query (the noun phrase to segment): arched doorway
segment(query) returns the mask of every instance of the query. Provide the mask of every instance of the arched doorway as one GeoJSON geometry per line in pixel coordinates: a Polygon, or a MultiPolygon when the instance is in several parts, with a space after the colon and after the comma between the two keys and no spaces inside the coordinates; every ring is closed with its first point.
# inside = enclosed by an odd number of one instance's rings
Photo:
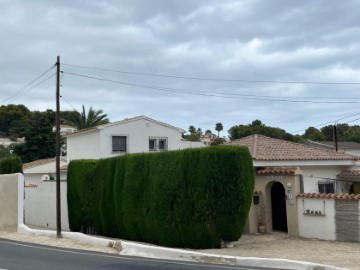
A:
{"type": "Polygon", "coordinates": [[[271,194],[272,214],[272,218],[273,230],[288,232],[287,222],[286,203],[285,194],[285,190],[283,186],[280,182],[277,182],[272,185],[271,190],[271,194]]]}

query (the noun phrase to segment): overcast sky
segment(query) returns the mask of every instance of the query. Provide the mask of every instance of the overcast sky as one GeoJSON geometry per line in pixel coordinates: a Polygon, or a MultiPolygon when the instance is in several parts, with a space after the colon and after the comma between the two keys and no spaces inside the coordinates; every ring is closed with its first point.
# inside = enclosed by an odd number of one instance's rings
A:
{"type": "Polygon", "coordinates": [[[32,110],[55,109],[55,76],[35,86],[56,72],[52,69],[37,81],[32,88],[22,88],[55,64],[57,55],[61,56],[62,84],[61,110],[81,109],[81,105],[105,110],[112,122],[141,114],[186,129],[191,125],[214,131],[216,122],[222,122],[225,130],[220,134],[225,136],[231,126],[250,123],[257,118],[267,125],[283,128],[290,133],[300,130],[344,118],[341,123],[360,124],[360,79],[360,0],[339,1],[333,0],[316,1],[260,0],[235,1],[231,0],[158,0],[86,1],[74,0],[52,1],[0,0],[0,88],[0,104],[23,104],[32,110]],[[75,66],[103,68],[107,70],[73,67],[75,66]],[[87,77],[93,77],[105,80],[96,80],[87,77]]]}

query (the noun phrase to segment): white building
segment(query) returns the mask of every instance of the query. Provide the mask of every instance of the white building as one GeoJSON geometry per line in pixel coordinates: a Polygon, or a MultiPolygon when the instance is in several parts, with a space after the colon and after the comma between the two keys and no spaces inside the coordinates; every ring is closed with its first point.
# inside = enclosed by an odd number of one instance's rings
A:
{"type": "Polygon", "coordinates": [[[97,126],[93,128],[82,130],[65,136],[67,140],[67,157],[68,161],[75,159],[94,159],[117,156],[129,153],[140,153],[162,151],[199,147],[203,147],[206,145],[202,142],[188,141],[182,138],[182,134],[186,131],[182,129],[150,118],[145,116],[136,116],[138,117],[124,119],[124,120],[97,126]]]}
{"type": "Polygon", "coordinates": [[[266,232],[277,231],[283,231],[292,236],[314,237],[327,240],[360,241],[360,169],[360,157],[334,151],[267,137],[260,135],[252,135],[226,143],[230,145],[247,146],[251,155],[255,171],[255,189],[245,231],[252,233],[258,232],[259,218],[259,210],[263,205],[266,213],[265,224],[266,232]]]}
{"type": "MultiPolygon", "coordinates": [[[[55,229],[56,227],[56,180],[55,182],[56,174],[56,163],[55,158],[49,158],[34,161],[32,162],[23,164],[23,170],[25,181],[25,195],[24,206],[25,224],[34,226],[45,227],[55,229]]],[[[61,209],[62,229],[69,230],[68,219],[66,178],[67,168],[67,164],[66,159],[62,158],[61,157],[60,162],[61,209]]]]}

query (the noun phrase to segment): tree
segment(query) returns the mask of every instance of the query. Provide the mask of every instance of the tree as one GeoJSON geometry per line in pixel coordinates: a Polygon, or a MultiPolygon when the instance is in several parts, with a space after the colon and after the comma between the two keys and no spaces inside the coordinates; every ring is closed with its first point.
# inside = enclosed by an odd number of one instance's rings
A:
{"type": "Polygon", "coordinates": [[[310,128],[306,129],[305,134],[302,136],[306,139],[314,141],[325,141],[325,136],[321,131],[314,127],[308,127],[310,128]]]}
{"type": "Polygon", "coordinates": [[[215,130],[218,131],[218,137],[221,137],[219,135],[220,131],[224,130],[223,129],[223,126],[221,122],[217,123],[216,122],[215,130]]]}
{"type": "Polygon", "coordinates": [[[70,114],[66,116],[62,119],[65,124],[75,127],[79,130],[96,126],[103,124],[109,123],[109,119],[107,118],[107,114],[103,113],[103,110],[94,110],[91,106],[90,108],[87,113],[86,113],[84,105],[82,105],[82,112],[74,111],[70,114]]]}
{"type": "Polygon", "coordinates": [[[19,144],[14,145],[14,153],[19,156],[20,156],[23,162],[30,162],[39,159],[55,157],[55,134],[52,129],[52,124],[49,120],[46,114],[39,112],[33,112],[32,115],[29,127],[24,133],[25,139],[25,143],[19,144]]]}
{"type": "Polygon", "coordinates": [[[295,137],[291,134],[280,128],[267,126],[264,124],[259,120],[254,120],[251,124],[245,125],[237,125],[230,128],[228,132],[229,132],[229,136],[231,140],[233,140],[245,137],[250,135],[257,134],[258,134],[274,138],[286,140],[291,141],[296,141],[295,137]]]}
{"type": "Polygon", "coordinates": [[[23,105],[18,105],[11,104],[5,105],[0,106],[0,137],[7,137],[11,139],[15,139],[23,136],[23,132],[28,126],[31,113],[28,108],[23,105]]]}
{"type": "Polygon", "coordinates": [[[190,134],[187,134],[183,135],[183,138],[188,140],[191,141],[200,141],[200,138],[202,134],[202,129],[200,128],[196,128],[196,127],[192,125],[190,126],[189,126],[188,130],[190,134]]]}

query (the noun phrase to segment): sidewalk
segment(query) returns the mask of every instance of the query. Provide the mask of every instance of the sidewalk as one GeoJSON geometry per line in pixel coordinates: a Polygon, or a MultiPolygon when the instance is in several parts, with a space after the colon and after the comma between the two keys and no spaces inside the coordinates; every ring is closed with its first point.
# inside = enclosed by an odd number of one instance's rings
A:
{"type": "MultiPolygon", "coordinates": [[[[290,237],[286,234],[277,232],[271,234],[257,235],[243,235],[240,240],[234,243],[234,247],[230,248],[197,250],[199,252],[224,255],[247,257],[278,258],[303,261],[331,265],[343,268],[352,269],[360,269],[360,243],[351,243],[327,241],[294,237],[290,237]]],[[[62,238],[58,239],[54,237],[43,236],[30,234],[19,233],[11,231],[0,230],[0,238],[3,238],[20,241],[40,244],[58,247],[88,250],[115,254],[119,254],[119,251],[113,248],[102,245],[86,243],[76,240],[62,238]]]]}
{"type": "Polygon", "coordinates": [[[278,258],[311,262],[335,266],[350,269],[360,269],[360,243],[356,243],[329,241],[297,237],[289,237],[286,233],[274,232],[270,234],[263,234],[251,235],[247,234],[242,236],[239,241],[233,243],[234,248],[212,249],[201,250],[200,252],[234,256],[272,258],[278,258]]]}

